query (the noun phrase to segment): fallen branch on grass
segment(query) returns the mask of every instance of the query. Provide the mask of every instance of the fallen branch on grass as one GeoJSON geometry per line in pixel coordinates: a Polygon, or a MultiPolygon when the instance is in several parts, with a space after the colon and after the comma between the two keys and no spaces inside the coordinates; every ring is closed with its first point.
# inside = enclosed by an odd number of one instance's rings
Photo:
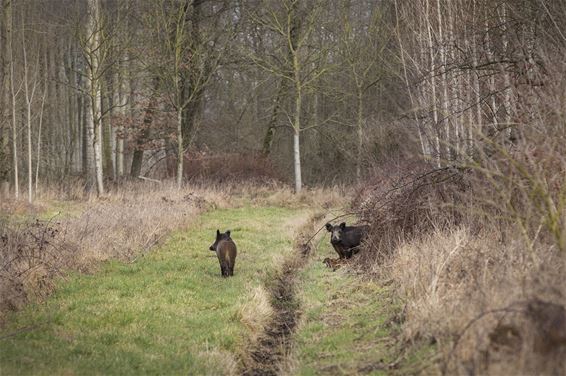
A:
{"type": "Polygon", "coordinates": [[[142,180],[156,183],[161,184],[161,181],[159,180],[154,179],[145,177],[143,176],[138,176],[138,178],[142,180]]]}

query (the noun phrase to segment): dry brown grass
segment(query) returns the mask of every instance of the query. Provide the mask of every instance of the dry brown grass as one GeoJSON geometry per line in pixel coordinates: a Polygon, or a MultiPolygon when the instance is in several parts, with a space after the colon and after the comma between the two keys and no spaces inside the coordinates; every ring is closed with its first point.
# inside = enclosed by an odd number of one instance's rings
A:
{"type": "Polygon", "coordinates": [[[265,328],[273,318],[274,314],[274,310],[271,304],[271,296],[264,286],[258,286],[251,288],[250,293],[246,296],[246,300],[242,302],[239,312],[240,316],[240,320],[246,327],[250,333],[249,342],[255,344],[264,333],[265,328]]]}
{"type": "Polygon", "coordinates": [[[539,248],[536,255],[529,255],[520,240],[511,240],[504,244],[499,241],[497,232],[488,231],[474,235],[465,227],[444,231],[438,231],[416,240],[406,242],[397,248],[397,255],[389,263],[378,267],[381,277],[392,280],[400,297],[406,302],[403,335],[405,341],[423,340],[436,342],[442,361],[438,364],[439,370],[449,374],[563,374],[566,370],[563,360],[566,355],[566,347],[553,345],[548,348],[537,344],[544,336],[539,327],[544,321],[542,314],[530,315],[529,308],[538,300],[566,306],[566,288],[563,277],[566,267],[563,257],[548,249],[539,248]]]}
{"type": "Polygon", "coordinates": [[[102,260],[115,259],[130,261],[146,252],[170,231],[186,226],[197,213],[209,207],[225,204],[223,195],[216,192],[197,192],[192,189],[176,190],[171,187],[164,189],[144,189],[138,186],[108,196],[100,200],[89,200],[70,204],[71,213],[48,212],[49,219],[33,219],[46,204],[35,206],[30,210],[11,211],[21,216],[16,220],[5,220],[0,229],[2,245],[0,277],[2,281],[0,292],[0,316],[10,310],[17,309],[31,300],[42,299],[53,290],[55,277],[65,275],[70,269],[90,273],[102,260]]]}
{"type": "Polygon", "coordinates": [[[564,280],[566,265],[564,250],[566,214],[564,208],[565,170],[564,147],[549,134],[544,137],[539,136],[520,141],[509,152],[494,140],[486,141],[492,150],[464,168],[437,170],[423,177],[423,172],[409,174],[412,178],[377,189],[370,189],[365,200],[359,200],[362,212],[373,226],[358,265],[370,277],[393,283],[399,296],[405,303],[402,337],[408,343],[436,343],[439,356],[435,364],[437,372],[448,374],[566,374],[566,284],[564,280]]]}

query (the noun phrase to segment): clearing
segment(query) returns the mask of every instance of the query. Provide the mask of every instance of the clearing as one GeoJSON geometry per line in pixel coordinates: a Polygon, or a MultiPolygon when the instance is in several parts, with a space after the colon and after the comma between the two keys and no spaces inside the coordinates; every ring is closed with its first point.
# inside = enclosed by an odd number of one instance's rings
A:
{"type": "Polygon", "coordinates": [[[193,221],[189,229],[173,233],[164,244],[133,263],[107,262],[93,275],[74,274],[59,282],[57,292],[44,304],[30,305],[22,311],[14,314],[0,333],[0,375],[25,374],[120,374],[267,374],[280,372],[298,374],[342,374],[383,372],[395,359],[394,339],[390,336],[396,328],[390,319],[399,310],[383,288],[342,271],[332,272],[320,262],[325,256],[335,257],[326,237],[310,255],[302,256],[294,244],[294,239],[302,226],[304,235],[311,231],[313,222],[306,228],[309,210],[276,207],[245,207],[209,211],[193,221]],[[222,280],[216,255],[208,250],[217,228],[223,231],[229,228],[238,247],[235,277],[222,280]],[[281,346],[286,345],[271,358],[253,360],[254,366],[247,365],[262,345],[281,346]],[[277,329],[282,314],[292,316],[293,327],[288,330],[277,329]],[[261,361],[276,362],[265,372],[261,371],[261,361]],[[290,285],[281,293],[282,283],[290,285]]]}

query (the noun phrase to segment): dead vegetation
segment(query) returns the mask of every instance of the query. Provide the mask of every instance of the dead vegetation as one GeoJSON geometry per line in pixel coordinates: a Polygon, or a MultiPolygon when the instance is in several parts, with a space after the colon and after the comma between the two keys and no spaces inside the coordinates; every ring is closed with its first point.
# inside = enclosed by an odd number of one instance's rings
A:
{"type": "Polygon", "coordinates": [[[191,189],[180,191],[174,189],[144,190],[132,187],[129,191],[120,192],[100,201],[84,201],[76,204],[80,209],[75,213],[50,212],[47,219],[31,219],[36,212],[32,211],[31,217],[23,217],[19,220],[5,220],[0,223],[0,239],[2,251],[0,255],[0,314],[1,319],[7,311],[18,309],[28,302],[44,298],[53,290],[55,279],[64,276],[69,271],[91,272],[101,261],[112,259],[131,261],[147,252],[165,235],[172,230],[186,226],[197,213],[212,205],[222,204],[222,198],[212,192],[195,191],[191,189]]]}
{"type": "Polygon", "coordinates": [[[564,206],[564,173],[566,164],[563,147],[548,134],[543,137],[525,139],[510,151],[496,140],[485,138],[486,146],[490,146],[490,153],[459,167],[409,169],[401,165],[392,168],[403,173],[391,174],[388,183],[369,184],[362,188],[355,203],[371,227],[362,257],[358,257],[358,267],[373,277],[392,284],[405,304],[401,338],[406,343],[435,343],[440,357],[426,366],[444,374],[562,374],[566,372],[566,285],[563,277],[566,270],[564,243],[566,212],[564,206]]]}

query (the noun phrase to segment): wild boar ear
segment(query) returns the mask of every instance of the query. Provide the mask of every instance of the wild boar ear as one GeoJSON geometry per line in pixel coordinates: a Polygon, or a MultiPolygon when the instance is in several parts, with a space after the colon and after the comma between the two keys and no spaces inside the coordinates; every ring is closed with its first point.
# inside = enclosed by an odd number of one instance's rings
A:
{"type": "Polygon", "coordinates": [[[218,238],[220,236],[220,232],[218,228],[217,230],[217,234],[216,234],[218,238]]]}
{"type": "Polygon", "coordinates": [[[327,230],[327,231],[331,232],[332,230],[332,225],[330,223],[326,223],[325,226],[327,230]]]}
{"type": "Polygon", "coordinates": [[[227,230],[226,233],[227,236],[230,236],[231,232],[230,230],[227,230]]]}
{"type": "Polygon", "coordinates": [[[340,223],[340,228],[343,229],[346,227],[346,223],[345,222],[341,222],[343,223],[340,223]]]}

